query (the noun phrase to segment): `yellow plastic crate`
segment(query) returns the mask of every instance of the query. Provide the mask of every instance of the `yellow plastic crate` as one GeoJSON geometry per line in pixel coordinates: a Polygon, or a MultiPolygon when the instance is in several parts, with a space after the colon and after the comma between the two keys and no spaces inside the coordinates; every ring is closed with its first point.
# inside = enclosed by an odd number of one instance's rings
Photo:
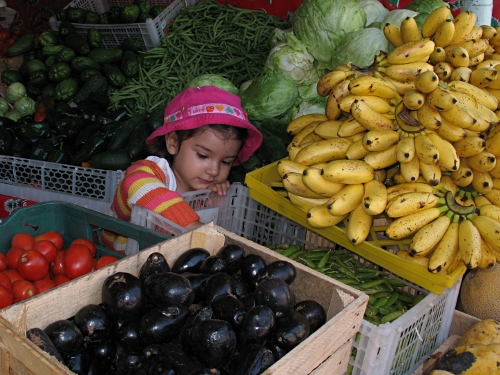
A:
{"type": "Polygon", "coordinates": [[[345,227],[337,226],[326,228],[315,228],[308,225],[305,211],[292,203],[284,196],[272,189],[271,184],[281,180],[276,167],[277,162],[275,162],[246,174],[245,183],[249,189],[249,197],[270,208],[280,214],[332,241],[352,251],[371,262],[376,264],[393,273],[404,278],[425,289],[440,295],[447,288],[452,288],[465,272],[465,266],[459,268],[449,275],[431,273],[423,266],[394,255],[397,251],[403,249],[409,244],[410,240],[395,241],[387,238],[384,234],[387,223],[386,219],[374,220],[375,224],[372,228],[369,239],[360,245],[353,245],[347,238],[345,227]]]}

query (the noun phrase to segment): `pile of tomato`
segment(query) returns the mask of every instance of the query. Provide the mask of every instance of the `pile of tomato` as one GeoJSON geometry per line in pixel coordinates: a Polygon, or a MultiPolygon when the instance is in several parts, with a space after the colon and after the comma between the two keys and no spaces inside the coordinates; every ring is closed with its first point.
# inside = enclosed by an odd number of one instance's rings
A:
{"type": "Polygon", "coordinates": [[[4,57],[8,48],[21,36],[24,32],[22,28],[18,26],[14,26],[11,28],[6,28],[0,25],[0,58],[4,57]]]}
{"type": "Polygon", "coordinates": [[[119,258],[107,255],[96,258],[96,248],[93,242],[85,238],[76,238],[66,248],[62,235],[56,231],[47,231],[34,236],[28,233],[18,233],[12,236],[9,250],[5,253],[0,253],[0,309],[24,300],[51,289],[66,282],[86,274],[94,270],[99,269],[119,259],[119,258]]]}

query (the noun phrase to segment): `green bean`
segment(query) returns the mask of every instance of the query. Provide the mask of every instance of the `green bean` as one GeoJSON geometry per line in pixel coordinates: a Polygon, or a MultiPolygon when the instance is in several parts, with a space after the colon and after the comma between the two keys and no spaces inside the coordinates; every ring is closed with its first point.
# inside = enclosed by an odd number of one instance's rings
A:
{"type": "Polygon", "coordinates": [[[391,322],[402,316],[405,312],[404,310],[398,310],[400,311],[395,311],[388,314],[380,318],[380,323],[382,324],[391,322]]]}
{"type": "Polygon", "coordinates": [[[292,245],[290,246],[282,252],[282,255],[289,257],[300,250],[302,250],[301,249],[300,245],[292,245]]]}
{"type": "Polygon", "coordinates": [[[386,303],[385,306],[389,307],[391,306],[398,300],[399,294],[397,291],[394,291],[389,298],[386,303]]]}

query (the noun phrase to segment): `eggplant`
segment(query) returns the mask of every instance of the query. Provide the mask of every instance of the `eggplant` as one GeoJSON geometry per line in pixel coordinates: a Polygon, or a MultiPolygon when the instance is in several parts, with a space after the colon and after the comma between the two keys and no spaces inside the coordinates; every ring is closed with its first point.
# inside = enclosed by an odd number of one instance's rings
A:
{"type": "Polygon", "coordinates": [[[56,320],[48,325],[44,330],[64,360],[77,353],[83,345],[83,336],[80,330],[72,321],[66,320],[56,320]]]}
{"type": "Polygon", "coordinates": [[[224,273],[217,273],[210,276],[205,283],[203,290],[203,296],[202,301],[204,306],[210,306],[215,297],[226,294],[232,294],[233,291],[232,286],[231,278],[228,274],[224,273]]]}
{"type": "Polygon", "coordinates": [[[157,358],[153,364],[149,365],[148,370],[148,374],[153,375],[176,375],[175,365],[168,360],[169,359],[161,358],[157,358]]]}
{"type": "Polygon", "coordinates": [[[236,368],[233,374],[236,375],[257,375],[263,373],[267,369],[272,366],[275,362],[274,356],[271,350],[264,346],[259,344],[251,344],[243,348],[238,356],[236,368]]]}
{"type": "Polygon", "coordinates": [[[258,282],[258,274],[266,265],[265,260],[260,256],[256,254],[249,254],[244,257],[241,267],[241,274],[248,284],[254,289],[258,282]]]}
{"type": "Polygon", "coordinates": [[[112,338],[108,338],[108,339],[100,341],[92,342],[87,344],[87,349],[90,356],[92,362],[104,363],[108,364],[114,360],[116,353],[117,349],[117,345],[116,341],[112,338]]]}
{"type": "Polygon", "coordinates": [[[323,306],[319,303],[313,300],[304,300],[297,303],[294,308],[296,311],[305,316],[309,323],[310,329],[310,335],[314,332],[324,324],[325,324],[327,320],[327,316],[326,311],[323,306]]]}
{"type": "Polygon", "coordinates": [[[172,343],[168,343],[161,346],[160,356],[174,365],[176,375],[190,375],[197,371],[204,370],[205,366],[192,356],[188,355],[177,346],[172,343]]]}
{"type": "Polygon", "coordinates": [[[291,263],[287,261],[282,260],[278,260],[271,263],[267,265],[258,273],[257,277],[259,282],[265,279],[272,278],[276,278],[285,280],[289,285],[295,280],[296,276],[296,271],[295,266],[291,263]]]}
{"type": "Polygon", "coordinates": [[[225,272],[226,270],[226,261],[221,258],[215,255],[210,255],[212,256],[207,257],[202,263],[200,267],[200,272],[206,274],[214,274],[220,272],[225,272]]]}
{"type": "Polygon", "coordinates": [[[170,272],[171,270],[170,266],[167,261],[165,257],[161,253],[157,252],[152,252],[154,253],[150,254],[144,263],[141,267],[139,271],[139,280],[143,283],[148,276],[153,274],[157,274],[165,272],[170,272]]]}
{"type": "Polygon", "coordinates": [[[191,335],[193,327],[200,322],[206,320],[213,318],[213,312],[212,308],[208,306],[204,306],[196,313],[188,318],[182,329],[179,337],[182,349],[185,353],[191,355],[192,353],[192,339],[191,335]]]}
{"type": "Polygon", "coordinates": [[[254,307],[254,288],[248,284],[240,273],[230,275],[231,279],[233,294],[239,298],[244,304],[248,308],[254,307]]]}
{"type": "Polygon", "coordinates": [[[171,272],[178,273],[190,272],[193,273],[199,273],[202,262],[209,256],[211,255],[208,250],[201,248],[193,248],[186,251],[182,254],[179,257],[174,263],[171,268],[171,272]]]}
{"type": "Polygon", "coordinates": [[[140,320],[134,320],[122,324],[119,328],[115,336],[115,338],[120,346],[126,349],[136,351],[141,351],[148,344],[143,341],[140,332],[140,320]]]}
{"type": "Polygon", "coordinates": [[[203,288],[206,281],[210,276],[209,274],[199,273],[184,273],[181,275],[185,277],[189,280],[194,291],[194,298],[193,303],[197,303],[201,301],[202,300],[203,292],[203,288]]]}
{"type": "Polygon", "coordinates": [[[257,285],[257,288],[255,294],[255,301],[257,305],[264,305],[269,307],[275,314],[277,318],[287,315],[291,313],[295,304],[295,295],[287,283],[281,279],[265,279],[257,285]]]}
{"type": "Polygon", "coordinates": [[[73,372],[79,375],[87,375],[90,369],[90,357],[85,347],[83,345],[77,352],[69,356],[65,361],[66,366],[73,372]]]}
{"type": "Polygon", "coordinates": [[[246,315],[237,331],[238,343],[240,348],[250,344],[265,344],[270,339],[272,339],[275,325],[275,316],[273,311],[269,307],[262,305],[258,305],[247,311],[246,315]]]}
{"type": "Polygon", "coordinates": [[[301,314],[295,311],[278,319],[277,320],[274,335],[275,340],[277,345],[286,349],[289,350],[293,348],[305,340],[309,335],[309,324],[306,318],[301,314]]]}
{"type": "Polygon", "coordinates": [[[118,272],[107,277],[104,281],[102,288],[102,303],[104,308],[113,319],[124,322],[140,318],[145,311],[147,306],[147,296],[139,279],[135,276],[129,273],[123,272],[118,272]]]}
{"type": "Polygon", "coordinates": [[[28,330],[27,329],[26,334],[27,338],[40,348],[42,350],[55,358],[60,362],[64,362],[64,360],[59,352],[45,331],[40,328],[32,328],[28,330]]]}
{"type": "Polygon", "coordinates": [[[223,259],[226,264],[226,272],[231,275],[235,274],[241,270],[241,268],[245,254],[244,250],[241,246],[234,244],[227,244],[218,251],[216,255],[223,259]]]}
{"type": "Polygon", "coordinates": [[[145,343],[149,344],[163,344],[173,339],[178,336],[182,329],[183,325],[189,316],[189,311],[187,307],[182,305],[178,306],[172,306],[161,309],[159,308],[155,308],[144,314],[140,321],[140,336],[145,343]]]}
{"type": "Polygon", "coordinates": [[[195,293],[189,280],[185,277],[179,274],[171,272],[165,272],[167,273],[154,274],[147,277],[144,282],[144,289],[151,300],[157,307],[164,308],[171,306],[177,306],[182,305],[187,306],[191,305],[195,297],[195,293]]]}
{"type": "Polygon", "coordinates": [[[147,373],[147,360],[142,351],[133,351],[120,346],[119,346],[116,354],[115,361],[117,374],[124,375],[142,375],[147,373]]]}
{"type": "Polygon", "coordinates": [[[266,347],[271,350],[272,354],[273,352],[274,360],[277,362],[287,354],[288,354],[289,350],[278,346],[273,336],[273,338],[266,343],[266,347]]]}
{"type": "Polygon", "coordinates": [[[219,319],[227,321],[235,329],[240,326],[246,314],[245,306],[244,303],[235,296],[231,294],[226,294],[215,297],[211,304],[211,307],[213,311],[213,316],[215,319],[219,319]]]}
{"type": "Polygon", "coordinates": [[[75,315],[74,322],[78,327],[82,333],[83,337],[86,342],[94,342],[101,341],[109,337],[112,331],[113,326],[109,316],[102,306],[94,304],[88,304],[80,309],[75,315]]]}
{"type": "Polygon", "coordinates": [[[192,329],[191,335],[192,337],[192,350],[196,359],[210,368],[217,368],[225,366],[232,358],[236,352],[236,346],[237,342],[236,333],[228,322],[217,319],[210,319],[197,323],[192,329]]]}

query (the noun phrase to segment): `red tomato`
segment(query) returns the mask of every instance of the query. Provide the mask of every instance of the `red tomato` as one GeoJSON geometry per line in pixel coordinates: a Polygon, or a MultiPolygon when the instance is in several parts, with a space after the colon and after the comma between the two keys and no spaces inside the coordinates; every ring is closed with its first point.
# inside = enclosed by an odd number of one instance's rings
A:
{"type": "Polygon", "coordinates": [[[57,274],[53,279],[53,280],[57,287],[58,286],[72,280],[69,277],[64,274],[57,274]]]}
{"type": "Polygon", "coordinates": [[[8,290],[2,285],[0,285],[0,309],[4,308],[8,306],[12,305],[13,301],[13,296],[10,290],[8,290]]]}
{"type": "Polygon", "coordinates": [[[12,284],[11,280],[8,275],[3,272],[0,272],[0,285],[4,286],[7,290],[11,291],[12,289],[12,284]]]}
{"type": "Polygon", "coordinates": [[[11,247],[8,251],[6,255],[6,261],[8,270],[9,269],[17,269],[17,263],[19,258],[25,251],[25,249],[18,247],[11,247]]]}
{"type": "Polygon", "coordinates": [[[17,270],[13,269],[8,269],[4,271],[1,272],[6,275],[7,275],[11,282],[12,283],[18,280],[22,280],[23,278],[17,270]]]}
{"type": "Polygon", "coordinates": [[[7,269],[6,253],[0,253],[0,271],[7,269]]]}
{"type": "Polygon", "coordinates": [[[93,256],[90,249],[86,245],[76,244],[69,247],[66,251],[63,262],[66,275],[72,279],[79,277],[92,271],[93,263],[93,256]]]}
{"type": "Polygon", "coordinates": [[[14,303],[24,300],[36,295],[35,287],[33,283],[27,280],[21,279],[22,280],[17,280],[12,283],[12,292],[14,299],[14,303]]]}
{"type": "Polygon", "coordinates": [[[56,285],[55,281],[51,279],[41,279],[43,280],[38,280],[34,282],[33,283],[35,287],[36,294],[40,294],[41,293],[49,290],[55,287],[56,285]]]}
{"type": "Polygon", "coordinates": [[[18,267],[17,269],[23,278],[30,281],[34,281],[42,279],[46,276],[49,271],[49,263],[43,254],[35,250],[26,250],[21,256],[18,260],[18,267]]]}
{"type": "Polygon", "coordinates": [[[33,236],[31,234],[27,233],[17,233],[12,237],[11,242],[11,246],[14,247],[18,247],[26,250],[31,249],[35,241],[33,236]]]}
{"type": "Polygon", "coordinates": [[[40,240],[35,242],[33,246],[33,250],[35,250],[42,254],[47,260],[50,264],[55,258],[58,250],[56,246],[52,241],[48,240],[40,240]]]}
{"type": "Polygon", "coordinates": [[[95,269],[99,269],[104,267],[110,264],[119,260],[119,258],[112,256],[104,255],[98,259],[96,265],[95,264],[95,269]]]}
{"type": "Polygon", "coordinates": [[[74,240],[73,240],[70,246],[71,247],[74,245],[78,244],[87,246],[91,251],[92,255],[95,256],[96,252],[96,246],[89,240],[85,238],[78,238],[74,240]]]}
{"type": "Polygon", "coordinates": [[[65,251],[67,250],[62,250],[57,252],[54,260],[51,262],[50,267],[50,273],[55,276],[61,274],[65,274],[64,266],[63,259],[64,261],[65,251]]]}
{"type": "Polygon", "coordinates": [[[37,242],[43,240],[48,240],[52,242],[56,247],[58,251],[62,250],[64,245],[64,240],[62,236],[59,232],[55,231],[46,231],[48,232],[41,233],[35,236],[35,242],[37,242]]]}

